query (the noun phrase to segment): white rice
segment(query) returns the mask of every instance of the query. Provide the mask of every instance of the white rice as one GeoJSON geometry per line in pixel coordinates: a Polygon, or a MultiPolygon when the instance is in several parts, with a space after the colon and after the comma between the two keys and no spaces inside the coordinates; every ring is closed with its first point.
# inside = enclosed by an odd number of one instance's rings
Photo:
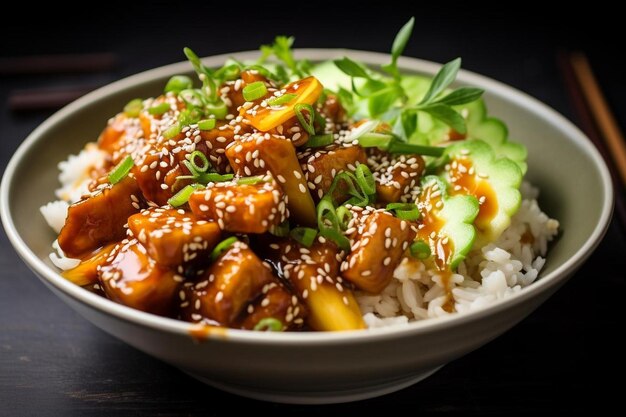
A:
{"type": "MultiPolygon", "coordinates": [[[[70,204],[80,200],[82,195],[88,193],[88,186],[91,181],[90,173],[92,169],[102,167],[106,160],[107,154],[99,149],[95,143],[88,143],[78,155],[69,155],[68,159],[59,163],[58,167],[60,171],[59,178],[61,187],[54,192],[59,199],[40,207],[40,211],[50,227],[58,234],[65,223],[68,209],[70,204]]],[[[63,270],[72,269],[79,264],[80,260],[66,257],[55,240],[53,247],[55,251],[49,255],[53,264],[63,270]]]]}
{"type": "MultiPolygon", "coordinates": [[[[450,276],[447,286],[452,291],[454,312],[464,312],[481,308],[515,293],[536,280],[544,264],[548,244],[558,233],[558,221],[551,219],[541,211],[537,203],[538,190],[525,182],[522,187],[523,200],[519,211],[512,219],[511,224],[497,241],[472,251],[454,274],[450,276]],[[522,236],[528,232],[533,236],[533,243],[522,243],[522,236]]],[[[449,298],[439,270],[429,269],[420,261],[406,257],[395,270],[393,280],[381,294],[375,295],[359,292],[356,295],[366,323],[370,328],[379,327],[453,314],[442,308],[449,298]]]]}

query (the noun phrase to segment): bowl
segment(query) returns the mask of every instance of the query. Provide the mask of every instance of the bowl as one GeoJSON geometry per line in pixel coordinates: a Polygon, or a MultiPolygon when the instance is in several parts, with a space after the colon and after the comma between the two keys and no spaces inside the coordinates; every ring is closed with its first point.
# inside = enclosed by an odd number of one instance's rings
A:
{"type": "MultiPolygon", "coordinates": [[[[613,197],[610,177],[602,158],[586,137],[566,119],[547,106],[517,90],[466,70],[459,73],[458,82],[483,88],[490,112],[508,122],[511,135],[527,145],[529,152],[527,178],[542,189],[540,203],[544,211],[560,221],[562,234],[552,246],[539,280],[511,297],[477,311],[381,329],[334,333],[266,333],[224,329],[209,331],[188,323],[149,314],[120,305],[91,293],[63,279],[48,258],[54,236],[38,211],[41,205],[54,199],[53,191],[57,186],[57,163],[81,149],[86,142],[96,138],[108,118],[115,114],[132,98],[158,95],[170,75],[190,72],[190,65],[184,62],[155,69],[126,78],[86,95],[56,113],[30,134],[11,159],[1,183],[0,209],[6,234],[23,260],[56,295],[98,327],[140,350],[175,366],[208,384],[230,392],[258,399],[294,403],[328,403],[358,400],[395,391],[424,379],[445,364],[487,343],[519,322],[553,294],[591,254],[605,233],[612,213],[613,197]]],[[[298,50],[298,56],[317,61],[348,55],[373,66],[388,62],[388,54],[330,49],[298,50]]],[[[440,65],[416,59],[400,58],[399,65],[406,71],[433,75],[440,65]]],[[[231,54],[205,58],[207,66],[220,66],[231,54]]],[[[257,51],[235,54],[243,60],[256,58],[257,51]]]]}

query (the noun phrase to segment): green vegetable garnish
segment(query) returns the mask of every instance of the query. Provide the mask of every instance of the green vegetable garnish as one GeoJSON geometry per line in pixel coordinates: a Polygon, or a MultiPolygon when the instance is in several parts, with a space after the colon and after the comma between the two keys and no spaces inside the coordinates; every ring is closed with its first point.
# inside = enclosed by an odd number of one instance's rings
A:
{"type": "Polygon", "coordinates": [[[198,122],[198,129],[203,130],[201,131],[206,131],[214,129],[216,125],[216,120],[214,119],[206,119],[198,122]]]}
{"type": "Polygon", "coordinates": [[[149,114],[154,115],[161,115],[165,113],[171,109],[170,104],[166,102],[162,102],[149,108],[148,110],[149,114]]]}
{"type": "Polygon", "coordinates": [[[395,212],[396,216],[397,217],[403,220],[414,221],[418,220],[420,217],[420,212],[418,207],[413,203],[391,203],[386,206],[386,210],[395,212]]]}
{"type": "Polygon", "coordinates": [[[263,176],[252,176],[250,177],[243,177],[238,179],[237,182],[238,184],[247,185],[254,185],[265,181],[263,176]]]}
{"type": "Polygon", "coordinates": [[[283,330],[283,326],[282,322],[274,318],[270,317],[271,318],[265,318],[261,320],[257,323],[253,329],[255,331],[262,331],[279,332],[283,330]]]}
{"type": "Polygon", "coordinates": [[[242,92],[243,94],[243,98],[247,101],[253,101],[259,99],[263,97],[267,94],[267,88],[262,81],[258,81],[249,84],[244,87],[242,92]]]}
{"type": "Polygon", "coordinates": [[[272,226],[270,229],[270,233],[278,237],[285,237],[289,235],[290,229],[290,225],[288,220],[285,221],[278,225],[272,226]]]}
{"type": "Polygon", "coordinates": [[[179,207],[187,203],[192,193],[196,190],[203,188],[203,186],[199,184],[192,184],[186,186],[166,201],[173,207],[179,207]]]}
{"type": "Polygon", "coordinates": [[[333,134],[323,134],[321,135],[316,135],[310,136],[308,140],[305,145],[307,147],[313,148],[326,146],[332,144],[334,140],[333,134]]]}
{"type": "Polygon", "coordinates": [[[183,90],[192,88],[193,83],[190,77],[183,75],[173,75],[168,81],[165,87],[164,92],[166,93],[171,92],[178,93],[183,90]]]}
{"type": "Polygon", "coordinates": [[[141,111],[143,107],[143,102],[141,99],[137,98],[132,100],[125,105],[123,110],[126,115],[126,116],[135,118],[139,116],[141,111]]]}
{"type": "Polygon", "coordinates": [[[409,248],[411,255],[416,258],[422,260],[429,258],[431,255],[431,248],[427,243],[422,240],[418,240],[411,244],[409,248]]]}
{"type": "Polygon", "coordinates": [[[315,133],[314,123],[315,117],[315,111],[311,105],[306,103],[299,103],[294,106],[294,111],[300,123],[306,132],[310,135],[314,135],[315,133]],[[305,112],[308,114],[305,116],[305,112]]]}
{"type": "Polygon", "coordinates": [[[267,99],[267,104],[271,106],[280,106],[288,103],[298,96],[295,94],[287,93],[277,97],[272,98],[268,100],[267,99]]]}
{"type": "Polygon", "coordinates": [[[224,252],[231,246],[236,242],[238,241],[237,237],[233,236],[230,237],[218,243],[212,251],[210,257],[212,262],[213,261],[214,261],[224,252]]]}
{"type": "Polygon", "coordinates": [[[126,177],[134,165],[133,158],[129,155],[124,159],[109,173],[108,177],[109,181],[112,185],[116,184],[126,177]]]}
{"type": "Polygon", "coordinates": [[[179,123],[175,123],[166,129],[162,132],[162,136],[167,139],[171,139],[180,133],[182,129],[181,125],[179,123]]]}
{"type": "Polygon", "coordinates": [[[312,228],[304,227],[296,227],[290,231],[290,236],[295,240],[301,244],[306,247],[310,247],[313,243],[317,235],[317,230],[312,228]]]}

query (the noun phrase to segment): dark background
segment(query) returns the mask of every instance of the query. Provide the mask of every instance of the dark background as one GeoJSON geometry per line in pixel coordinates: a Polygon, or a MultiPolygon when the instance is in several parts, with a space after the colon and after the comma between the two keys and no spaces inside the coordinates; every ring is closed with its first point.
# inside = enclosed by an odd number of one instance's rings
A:
{"type": "MultiPolygon", "coordinates": [[[[129,347],[92,326],[53,296],[19,260],[4,235],[0,233],[0,415],[93,415],[145,413],[151,415],[234,415],[251,408],[261,413],[310,414],[325,412],[365,412],[388,408],[407,408],[411,413],[480,414],[597,411],[617,405],[622,384],[612,384],[611,378],[621,379],[624,365],[623,316],[626,239],[614,220],[603,244],[576,276],[546,304],[512,330],[486,346],[450,364],[426,381],[400,392],[369,401],[331,407],[293,407],[262,403],[229,395],[202,385],[172,368],[129,347]]],[[[416,15],[416,28],[405,55],[443,62],[462,55],[464,67],[512,85],[540,99],[577,123],[557,62],[558,53],[579,49],[587,54],[619,122],[626,127],[626,101],[619,13],[600,3],[587,4],[584,9],[545,11],[545,4],[507,4],[494,7],[481,3],[402,6],[391,1],[343,5],[295,1],[285,4],[197,3],[174,2],[85,4],[81,8],[54,3],[47,6],[17,5],[18,10],[4,14],[0,34],[0,58],[55,53],[115,52],[119,60],[115,70],[98,74],[13,75],[0,77],[0,172],[22,140],[53,111],[11,112],[5,102],[14,90],[31,88],[102,85],[140,71],[183,59],[182,46],[190,46],[202,56],[254,48],[271,41],[275,34],[295,34],[297,47],[342,47],[387,52],[397,29],[412,15],[416,15]]]]}

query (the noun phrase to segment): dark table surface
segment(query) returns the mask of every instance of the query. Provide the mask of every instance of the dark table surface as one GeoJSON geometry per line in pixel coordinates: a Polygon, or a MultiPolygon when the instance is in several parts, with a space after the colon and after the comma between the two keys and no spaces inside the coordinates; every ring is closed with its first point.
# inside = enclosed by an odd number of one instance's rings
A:
{"type": "MultiPolygon", "coordinates": [[[[236,397],[205,386],[175,369],[132,348],[94,327],[51,294],[17,257],[4,234],[0,232],[0,415],[103,415],[110,414],[187,415],[220,415],[252,409],[279,413],[366,412],[399,405],[414,412],[490,414],[550,411],[574,412],[616,406],[621,388],[608,380],[620,375],[624,365],[624,343],[615,336],[623,332],[623,305],[626,238],[615,221],[602,244],[570,282],[528,318],[500,338],[445,367],[427,380],[397,393],[358,403],[325,407],[300,407],[263,403],[236,397]]],[[[181,46],[190,45],[203,55],[250,49],[270,41],[274,33],[295,34],[301,47],[342,47],[386,51],[397,28],[412,14],[417,14],[416,32],[405,54],[441,62],[462,55],[465,67],[512,85],[538,98],[575,121],[556,62],[557,52],[568,49],[586,50],[622,126],[626,109],[624,81],[609,49],[616,39],[606,27],[591,33],[580,29],[590,16],[526,15],[524,11],[448,9],[444,6],[415,10],[389,7],[383,18],[370,9],[357,10],[348,17],[309,14],[310,21],[294,17],[289,8],[270,6],[261,13],[241,12],[235,31],[231,23],[215,18],[220,13],[211,7],[200,8],[189,17],[187,5],[169,6],[156,2],[149,8],[127,5],[123,13],[114,9],[77,11],[79,17],[52,17],[52,9],[41,10],[27,22],[15,20],[1,27],[0,52],[4,57],[33,54],[111,51],[121,59],[118,67],[109,73],[86,75],[19,75],[0,78],[0,167],[2,171],[16,147],[50,112],[11,113],[6,107],[6,99],[12,90],[31,87],[104,84],[133,73],[182,59],[181,46]]]]}

